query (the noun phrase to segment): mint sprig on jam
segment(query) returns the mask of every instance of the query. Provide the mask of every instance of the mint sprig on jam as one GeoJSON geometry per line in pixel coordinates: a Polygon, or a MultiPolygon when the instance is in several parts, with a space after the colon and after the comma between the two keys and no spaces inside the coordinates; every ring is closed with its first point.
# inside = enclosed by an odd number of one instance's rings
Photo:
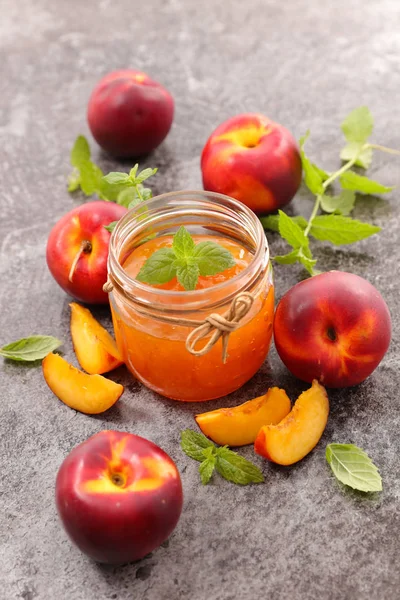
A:
{"type": "Polygon", "coordinates": [[[137,275],[137,280],[152,285],[161,285],[170,281],[175,277],[185,290],[195,290],[199,276],[211,276],[222,272],[236,264],[230,251],[215,242],[205,241],[196,244],[188,230],[182,225],[174,236],[171,248],[166,247],[155,251],[146,261],[137,275]]]}
{"type": "Polygon", "coordinates": [[[310,247],[310,237],[337,245],[351,244],[366,238],[380,231],[380,227],[356,220],[350,216],[355,206],[356,194],[374,195],[387,193],[394,189],[350,170],[355,166],[366,169],[370,166],[374,149],[393,154],[400,154],[400,152],[368,141],[373,131],[373,118],[368,108],[364,106],[352,111],[342,123],[341,128],[347,143],[340,153],[340,158],[346,163],[334,173],[329,173],[312,162],[305,153],[304,148],[309,132],[299,140],[305,185],[315,197],[314,206],[308,220],[301,216],[290,217],[280,210],[278,215],[271,215],[261,219],[264,228],[279,232],[280,236],[291,246],[291,251],[286,254],[273,257],[275,261],[281,264],[301,263],[312,276],[318,272],[314,269],[316,262],[310,247]],[[332,193],[332,186],[339,183],[341,188],[336,194],[332,193]]]}
{"type": "Polygon", "coordinates": [[[262,483],[264,479],[262,472],[258,467],[235,452],[231,450],[226,446],[218,447],[203,435],[190,429],[187,429],[181,432],[181,449],[191,458],[200,462],[199,471],[202,483],[205,485],[209,482],[215,470],[225,479],[236,484],[243,485],[247,485],[253,483],[262,483]]]}

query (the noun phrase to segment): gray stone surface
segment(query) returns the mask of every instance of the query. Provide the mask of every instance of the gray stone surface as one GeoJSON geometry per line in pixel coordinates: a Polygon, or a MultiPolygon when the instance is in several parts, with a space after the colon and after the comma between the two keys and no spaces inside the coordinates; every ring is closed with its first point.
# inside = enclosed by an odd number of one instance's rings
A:
{"type": "MultiPolygon", "coordinates": [[[[400,509],[399,410],[399,326],[398,235],[400,220],[398,190],[384,199],[369,198],[357,203],[356,216],[383,226],[383,234],[344,250],[320,247],[320,267],[349,270],[367,278],[385,295],[393,318],[393,344],[378,370],[361,386],[331,393],[331,417],[321,442],[313,453],[293,468],[278,468],[255,458],[266,474],[266,485],[238,488],[216,477],[208,487],[200,486],[196,464],[179,451],[179,431],[193,425],[192,417],[199,407],[170,402],[149,392],[119,369],[114,376],[128,387],[116,407],[98,418],[73,412],[50,394],[39,369],[1,361],[0,599],[4,600],[181,599],[245,600],[261,596],[279,600],[395,600],[399,598],[400,509]],[[73,547],[60,526],[53,499],[56,472],[64,457],[75,445],[105,427],[136,432],[161,445],[175,459],[182,475],[186,503],[179,525],[167,543],[139,563],[116,568],[99,567],[73,547]],[[384,482],[383,494],[362,496],[344,489],[332,477],[324,459],[324,447],[329,441],[352,442],[366,449],[380,468],[384,482]]],[[[86,103],[93,85],[105,72],[124,66],[143,69],[167,86],[176,98],[176,117],[170,136],[144,164],[160,167],[154,185],[156,193],[200,186],[199,153],[212,128],[237,112],[261,111],[287,126],[297,137],[311,128],[310,154],[329,169],[336,168],[341,142],[339,122],[355,105],[368,104],[375,117],[375,140],[400,149],[398,94],[400,86],[399,0],[337,2],[256,0],[219,2],[186,0],[112,1],[2,0],[0,12],[0,161],[1,243],[0,344],[34,333],[53,334],[63,339],[66,358],[75,361],[69,334],[69,300],[52,279],[45,264],[45,244],[50,227],[63,214],[84,199],[69,197],[65,187],[70,146],[78,133],[88,134],[85,118],[86,103]]],[[[306,387],[287,373],[273,349],[268,362],[244,388],[227,399],[209,403],[207,409],[238,403],[260,394],[273,383],[286,387],[292,399],[306,387]]],[[[387,154],[375,158],[370,174],[388,184],[399,184],[399,161],[387,154]]],[[[276,268],[278,297],[303,276],[300,268],[276,268]]],[[[302,189],[292,204],[293,212],[310,212],[311,205],[302,189]]],[[[105,169],[118,166],[92,144],[95,157],[105,169]]],[[[270,237],[273,254],[280,253],[285,245],[275,236],[270,237]]],[[[95,311],[103,323],[111,325],[106,309],[95,311]]],[[[242,454],[254,459],[251,447],[242,454]]]]}

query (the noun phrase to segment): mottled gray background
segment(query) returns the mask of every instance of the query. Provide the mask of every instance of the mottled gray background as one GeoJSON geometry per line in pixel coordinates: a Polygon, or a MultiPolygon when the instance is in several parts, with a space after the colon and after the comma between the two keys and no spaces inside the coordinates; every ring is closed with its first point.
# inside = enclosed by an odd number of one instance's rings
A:
{"type": "MultiPolygon", "coordinates": [[[[182,406],[148,392],[121,369],[112,376],[126,385],[125,394],[113,409],[98,418],[76,413],[52,396],[39,369],[1,362],[1,513],[0,599],[87,600],[175,600],[247,600],[261,596],[275,600],[398,600],[399,594],[400,509],[399,407],[399,295],[398,266],[399,194],[396,190],[384,199],[367,198],[357,203],[356,216],[384,227],[382,234],[345,250],[319,247],[320,267],[344,269],[366,277],[384,294],[393,316],[393,344],[378,370],[362,386],[330,393],[332,411],[328,425],[318,449],[293,468],[279,468],[255,458],[250,447],[242,453],[264,468],[266,485],[240,488],[216,477],[208,487],[200,486],[196,465],[178,447],[179,431],[192,425],[197,406],[182,406]],[[136,432],[161,445],[176,461],[184,479],[185,504],[180,523],[168,542],[141,562],[114,569],[96,565],[72,546],[61,528],[53,502],[55,474],[64,457],[77,444],[104,427],[136,432]],[[382,472],[384,493],[364,496],[344,489],[332,477],[324,459],[325,444],[332,441],[356,443],[367,450],[382,472]]],[[[176,99],[176,118],[169,137],[144,164],[160,168],[153,185],[156,193],[200,186],[199,153],[213,127],[238,112],[259,111],[286,125],[297,137],[311,128],[310,154],[329,170],[337,167],[341,136],[338,124],[356,106],[367,103],[376,118],[374,140],[400,149],[400,9],[398,0],[277,1],[113,0],[0,0],[0,236],[1,246],[0,345],[31,333],[52,334],[61,337],[66,358],[75,361],[69,334],[69,300],[52,279],[45,264],[45,245],[50,228],[60,216],[83,200],[65,192],[70,148],[77,133],[89,134],[84,117],[91,88],[104,73],[122,66],[142,69],[167,86],[176,99]]],[[[292,399],[306,386],[289,375],[273,351],[268,362],[244,388],[227,399],[207,404],[209,409],[242,402],[265,391],[272,383],[286,387],[292,399]]],[[[399,159],[382,154],[374,160],[370,175],[387,184],[399,184],[399,159]]],[[[275,269],[278,298],[304,274],[299,267],[275,269]]],[[[308,214],[312,204],[303,190],[292,204],[293,211],[308,214]]],[[[118,166],[93,145],[95,158],[105,169],[118,166]]],[[[281,254],[285,245],[275,236],[270,236],[272,252],[281,254]]],[[[105,324],[110,324],[106,309],[95,311],[105,324]]]]}

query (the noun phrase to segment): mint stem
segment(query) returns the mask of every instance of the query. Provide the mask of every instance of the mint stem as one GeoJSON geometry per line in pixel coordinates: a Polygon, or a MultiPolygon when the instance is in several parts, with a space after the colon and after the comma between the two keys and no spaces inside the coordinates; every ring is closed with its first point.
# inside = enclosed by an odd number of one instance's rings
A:
{"type": "Polygon", "coordinates": [[[400,155],[400,151],[396,149],[389,148],[378,144],[369,143],[369,144],[365,145],[370,148],[379,150],[383,152],[396,155],[400,155]]]}
{"type": "Polygon", "coordinates": [[[309,233],[312,226],[312,223],[319,210],[321,199],[321,195],[317,195],[311,215],[308,221],[306,229],[304,230],[304,234],[307,238],[309,233]]]}
{"type": "Polygon", "coordinates": [[[138,184],[134,184],[135,190],[141,202],[143,202],[143,197],[141,193],[140,194],[139,186],[138,184]]]}
{"type": "MultiPolygon", "coordinates": [[[[335,172],[323,183],[323,187],[324,191],[328,188],[328,186],[344,173],[350,169],[356,162],[361,152],[370,146],[369,144],[365,144],[356,155],[339,169],[335,172]]],[[[317,214],[319,210],[321,201],[321,195],[317,195],[312,212],[308,221],[306,229],[304,230],[304,234],[307,238],[311,229],[313,221],[317,214]]]]}

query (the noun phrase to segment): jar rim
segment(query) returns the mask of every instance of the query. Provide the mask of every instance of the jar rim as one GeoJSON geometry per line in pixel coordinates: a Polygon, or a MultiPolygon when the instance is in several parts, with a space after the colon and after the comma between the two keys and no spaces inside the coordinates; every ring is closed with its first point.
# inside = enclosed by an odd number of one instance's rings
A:
{"type": "MultiPolygon", "coordinates": [[[[132,300],[140,304],[150,305],[155,309],[157,304],[165,311],[167,299],[184,298],[190,303],[190,308],[194,309],[195,305],[204,303],[210,293],[210,288],[204,288],[197,290],[174,291],[157,288],[139,281],[128,275],[119,260],[118,238],[121,236],[126,237],[126,231],[124,231],[130,223],[140,231],[151,225],[151,210],[161,202],[165,202],[165,208],[168,209],[168,201],[174,199],[178,201],[195,197],[196,204],[201,208],[202,201],[215,204],[215,206],[224,207],[246,218],[252,226],[256,237],[255,252],[249,264],[239,273],[232,278],[212,286],[213,291],[222,292],[227,289],[227,297],[229,289],[236,286],[236,294],[241,288],[237,283],[248,279],[250,284],[254,278],[249,277],[257,263],[261,266],[269,263],[269,245],[263,227],[254,212],[241,202],[226,195],[202,190],[181,190],[161,194],[139,204],[127,212],[118,222],[111,236],[109,249],[108,270],[110,279],[132,300]],[[141,214],[141,219],[135,221],[135,216],[141,214]],[[147,216],[143,217],[143,209],[147,210],[147,216]]],[[[181,213],[185,214],[184,208],[185,204],[183,202],[181,213]]],[[[179,307],[174,306],[174,311],[179,307]]]]}

